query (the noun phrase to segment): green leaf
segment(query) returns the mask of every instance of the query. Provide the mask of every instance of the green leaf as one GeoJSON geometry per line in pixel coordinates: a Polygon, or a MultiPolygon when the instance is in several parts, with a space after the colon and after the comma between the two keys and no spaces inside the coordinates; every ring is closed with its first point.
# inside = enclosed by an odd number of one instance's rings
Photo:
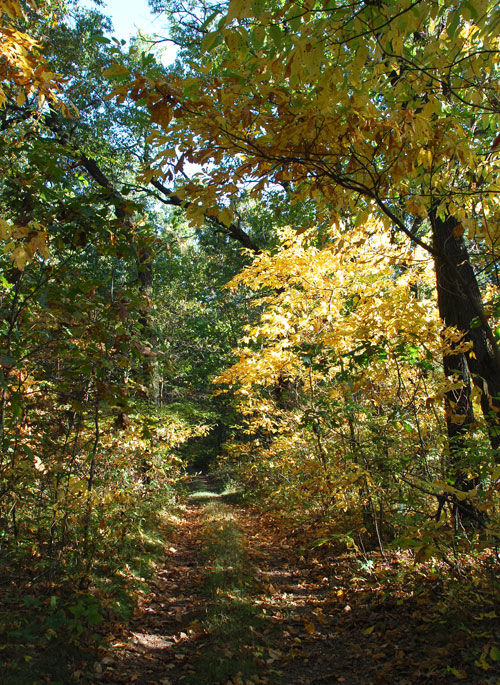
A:
{"type": "Polygon", "coordinates": [[[500,650],[497,646],[492,646],[489,653],[489,656],[491,660],[496,662],[500,661],[500,650]]]}
{"type": "Polygon", "coordinates": [[[219,44],[221,40],[221,34],[218,30],[209,33],[205,36],[201,43],[201,47],[204,51],[208,52],[212,50],[215,46],[219,44]]]}
{"type": "Polygon", "coordinates": [[[455,34],[461,18],[461,13],[456,9],[452,14],[451,20],[447,28],[448,37],[451,39],[453,38],[455,34]]]}
{"type": "Polygon", "coordinates": [[[471,16],[475,19],[477,19],[479,15],[477,10],[473,2],[472,2],[467,1],[463,3],[463,6],[467,8],[470,12],[471,16]]]}
{"type": "Polygon", "coordinates": [[[210,14],[204,22],[201,27],[201,31],[207,29],[215,18],[219,13],[219,11],[217,10],[210,14]]]}
{"type": "Polygon", "coordinates": [[[266,5],[265,0],[255,0],[252,4],[252,9],[254,16],[258,18],[258,17],[264,13],[266,9],[266,5]]]}
{"type": "Polygon", "coordinates": [[[270,36],[273,41],[278,47],[281,45],[283,38],[283,34],[280,27],[276,24],[271,24],[269,28],[269,32],[270,36]]]}

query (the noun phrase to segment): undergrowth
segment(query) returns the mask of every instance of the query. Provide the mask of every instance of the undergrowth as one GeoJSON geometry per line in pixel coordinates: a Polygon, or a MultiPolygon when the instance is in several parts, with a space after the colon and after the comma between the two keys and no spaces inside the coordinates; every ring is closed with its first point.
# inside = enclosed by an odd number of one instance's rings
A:
{"type": "MultiPolygon", "coordinates": [[[[177,446],[201,429],[180,418],[176,408],[128,416],[126,427],[119,431],[113,428],[111,416],[102,418],[102,437],[91,491],[87,489],[86,472],[74,470],[68,487],[71,497],[54,497],[38,519],[34,519],[33,498],[19,503],[18,539],[13,537],[2,547],[0,559],[0,668],[4,682],[10,685],[41,682],[49,676],[51,683],[65,683],[73,673],[85,670],[85,665],[114,622],[127,620],[132,614],[139,595],[147,589],[147,584],[163,555],[178,497],[183,487],[183,467],[175,453],[177,446]]],[[[40,491],[47,501],[57,480],[51,472],[40,473],[40,491]]]]}
{"type": "Polygon", "coordinates": [[[45,682],[44,678],[50,676],[50,683],[65,683],[73,673],[83,671],[95,648],[103,642],[106,631],[113,622],[126,620],[132,615],[138,596],[146,590],[148,581],[153,575],[163,555],[165,542],[171,529],[168,519],[168,510],[159,508],[159,501],[139,500],[130,515],[136,517],[136,525],[130,525],[126,537],[116,540],[113,550],[108,548],[109,558],[99,557],[85,582],[75,587],[71,577],[54,574],[51,579],[20,577],[8,584],[4,579],[4,596],[0,612],[0,640],[3,647],[0,658],[0,668],[4,674],[2,682],[11,685],[45,682]]]}

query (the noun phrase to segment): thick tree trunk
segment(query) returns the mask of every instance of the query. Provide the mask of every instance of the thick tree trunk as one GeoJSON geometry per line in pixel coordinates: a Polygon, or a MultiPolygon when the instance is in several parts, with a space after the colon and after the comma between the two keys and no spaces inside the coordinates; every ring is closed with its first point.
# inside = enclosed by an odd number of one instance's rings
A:
{"type": "MultiPolygon", "coordinates": [[[[458,222],[449,216],[442,220],[433,211],[430,215],[433,234],[438,305],[440,316],[446,326],[452,326],[463,332],[463,340],[472,343],[472,350],[465,352],[452,352],[444,357],[444,369],[446,377],[455,377],[463,385],[459,388],[448,392],[445,399],[447,428],[449,441],[451,474],[457,488],[464,491],[470,490],[478,485],[478,479],[470,476],[469,446],[467,436],[474,418],[471,396],[471,383],[481,389],[481,406],[488,428],[492,448],[497,451],[500,444],[500,369],[486,331],[478,320],[478,307],[482,312],[482,305],[480,291],[464,240],[457,230],[458,222]]],[[[456,519],[473,518],[477,520],[480,515],[469,504],[457,502],[455,506],[456,519]]]]}
{"type": "MultiPolygon", "coordinates": [[[[452,218],[448,218],[444,221],[433,215],[432,220],[434,250],[436,251],[435,264],[438,306],[441,319],[447,327],[454,327],[464,332],[464,339],[468,336],[475,314],[470,301],[460,286],[458,279],[458,271],[462,272],[468,283],[473,275],[473,286],[477,286],[468,258],[466,247],[462,239],[454,237],[453,230],[456,224],[452,218]]],[[[466,353],[458,352],[444,355],[443,364],[446,378],[455,378],[462,383],[462,387],[449,391],[445,398],[446,419],[452,462],[459,462],[461,453],[465,451],[467,433],[474,419],[473,408],[471,400],[471,377],[466,353]]],[[[455,348],[462,344],[458,343],[455,348]]]]}
{"type": "MultiPolygon", "coordinates": [[[[464,339],[472,343],[472,353],[466,353],[465,357],[472,380],[481,389],[481,405],[489,430],[492,447],[496,450],[500,447],[500,367],[487,334],[477,317],[478,308],[482,309],[481,295],[475,274],[471,265],[466,245],[462,237],[453,232],[459,224],[452,216],[442,220],[431,212],[434,246],[436,254],[435,262],[439,313],[446,326],[453,326],[464,332],[464,339]]],[[[450,368],[454,361],[447,363],[450,368]]]]}

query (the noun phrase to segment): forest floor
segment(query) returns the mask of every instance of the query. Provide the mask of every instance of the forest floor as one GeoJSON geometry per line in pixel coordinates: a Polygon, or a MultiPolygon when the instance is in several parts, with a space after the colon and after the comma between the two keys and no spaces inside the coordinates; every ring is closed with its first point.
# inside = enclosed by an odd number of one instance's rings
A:
{"type": "Polygon", "coordinates": [[[115,630],[88,673],[81,679],[108,684],[121,683],[156,685],[229,683],[236,685],[254,683],[291,683],[317,685],[327,683],[366,684],[463,683],[500,683],[499,624],[490,589],[481,584],[458,581],[415,568],[403,573],[404,563],[394,555],[385,559],[375,555],[357,560],[351,555],[334,555],[331,550],[298,550],[296,540],[286,536],[274,519],[213,491],[213,483],[206,480],[197,483],[199,490],[191,496],[167,549],[165,562],[130,622],[115,630]]]}

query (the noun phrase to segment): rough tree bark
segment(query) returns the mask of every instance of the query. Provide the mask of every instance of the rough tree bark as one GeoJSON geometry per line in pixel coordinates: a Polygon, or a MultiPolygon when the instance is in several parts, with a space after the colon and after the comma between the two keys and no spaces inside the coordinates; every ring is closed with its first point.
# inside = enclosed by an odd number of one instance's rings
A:
{"type": "MultiPolygon", "coordinates": [[[[489,433],[490,441],[497,460],[500,441],[500,368],[485,330],[477,318],[478,307],[482,310],[481,296],[477,280],[464,239],[459,231],[458,221],[450,215],[441,220],[434,209],[430,214],[432,230],[439,314],[444,324],[463,331],[463,340],[472,343],[470,351],[447,354],[443,359],[446,377],[455,376],[462,383],[462,387],[448,392],[445,397],[447,429],[449,442],[451,474],[458,489],[468,491],[478,486],[478,477],[471,477],[467,454],[469,449],[467,435],[475,418],[471,398],[472,383],[481,389],[481,405],[489,433]]],[[[456,502],[455,513],[457,518],[479,519],[480,515],[469,504],[456,502]]]]}
{"type": "MultiPolygon", "coordinates": [[[[459,222],[453,217],[439,218],[433,211],[430,216],[433,233],[433,241],[435,252],[435,264],[439,313],[446,326],[453,326],[464,332],[464,339],[472,344],[472,350],[464,355],[472,381],[481,389],[481,405],[489,430],[492,447],[496,450],[500,447],[500,366],[496,358],[486,332],[477,317],[477,309],[482,307],[481,296],[475,273],[471,264],[467,248],[462,236],[456,232],[459,222]]],[[[446,364],[448,368],[460,368],[464,361],[454,359],[454,354],[446,364]]]]}

